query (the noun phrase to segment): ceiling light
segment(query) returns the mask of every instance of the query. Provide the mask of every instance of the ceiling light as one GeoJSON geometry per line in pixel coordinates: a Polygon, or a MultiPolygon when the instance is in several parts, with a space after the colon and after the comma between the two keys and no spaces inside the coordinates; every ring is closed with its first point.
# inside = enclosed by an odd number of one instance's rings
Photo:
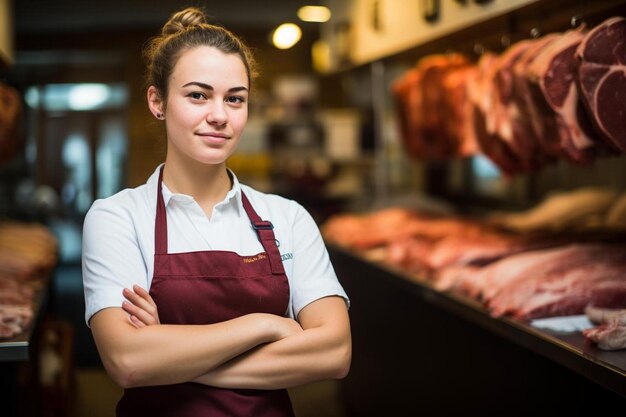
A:
{"type": "Polygon", "coordinates": [[[329,20],[331,16],[331,12],[329,8],[324,6],[303,6],[298,10],[297,14],[299,18],[303,21],[310,22],[325,22],[329,20]]]}
{"type": "Polygon", "coordinates": [[[110,89],[107,85],[101,84],[77,84],[70,89],[68,96],[68,101],[70,109],[75,110],[89,110],[94,109],[106,102],[110,94],[110,89]]]}
{"type": "Polygon", "coordinates": [[[302,33],[300,28],[296,25],[292,23],[284,23],[277,27],[273,33],[272,37],[272,41],[275,47],[282,49],[286,49],[290,48],[296,44],[301,38],[302,33]]]}

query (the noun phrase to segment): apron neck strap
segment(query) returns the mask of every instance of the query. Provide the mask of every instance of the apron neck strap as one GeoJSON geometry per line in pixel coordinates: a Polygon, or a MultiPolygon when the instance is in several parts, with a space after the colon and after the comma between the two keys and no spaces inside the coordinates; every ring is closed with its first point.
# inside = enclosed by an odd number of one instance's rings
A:
{"type": "MultiPolygon", "coordinates": [[[[275,275],[280,275],[285,273],[281,257],[276,242],[272,223],[261,219],[253,208],[245,194],[242,190],[241,194],[243,206],[251,222],[265,251],[268,255],[272,272],[275,275]]],[[[155,226],[155,254],[168,254],[168,249],[167,220],[166,210],[162,192],[162,182],[164,166],[161,166],[158,181],[157,200],[155,226]]]]}
{"type": "Polygon", "coordinates": [[[158,180],[157,201],[155,225],[155,254],[168,254],[167,221],[166,210],[162,193],[162,179],[164,166],[161,167],[158,180]]]}
{"type": "Polygon", "coordinates": [[[252,227],[254,228],[265,251],[268,255],[272,272],[275,275],[281,275],[285,273],[281,257],[278,248],[273,230],[273,225],[270,221],[262,220],[253,208],[244,192],[241,192],[242,204],[251,222],[252,227]]]}

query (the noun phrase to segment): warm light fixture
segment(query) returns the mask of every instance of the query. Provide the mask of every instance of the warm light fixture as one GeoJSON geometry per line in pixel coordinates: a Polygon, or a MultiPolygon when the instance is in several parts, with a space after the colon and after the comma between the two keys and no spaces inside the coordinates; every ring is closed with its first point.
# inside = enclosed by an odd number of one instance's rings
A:
{"type": "Polygon", "coordinates": [[[331,12],[329,8],[324,6],[303,6],[298,10],[297,14],[299,18],[303,21],[310,22],[325,22],[329,20],[331,16],[331,12]]]}
{"type": "Polygon", "coordinates": [[[282,49],[286,49],[290,48],[296,44],[301,38],[302,33],[300,28],[296,24],[290,23],[284,23],[277,27],[274,31],[272,37],[272,41],[275,47],[282,49]]]}
{"type": "Polygon", "coordinates": [[[107,85],[101,84],[77,84],[70,89],[68,96],[68,101],[70,109],[75,110],[89,110],[94,109],[106,102],[110,94],[110,89],[107,85]]]}
{"type": "Polygon", "coordinates": [[[331,55],[330,48],[327,42],[322,40],[319,40],[313,43],[311,52],[312,58],[312,63],[315,70],[321,73],[324,73],[329,71],[331,67],[331,55]]]}

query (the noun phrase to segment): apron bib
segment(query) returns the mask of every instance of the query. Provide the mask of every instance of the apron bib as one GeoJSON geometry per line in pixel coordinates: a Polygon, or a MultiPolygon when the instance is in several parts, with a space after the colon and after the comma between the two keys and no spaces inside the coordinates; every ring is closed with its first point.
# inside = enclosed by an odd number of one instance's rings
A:
{"type": "MultiPolygon", "coordinates": [[[[161,168],[158,185],[157,206],[155,225],[155,247],[154,270],[150,293],[157,305],[161,324],[212,324],[257,312],[286,316],[289,300],[289,287],[270,221],[261,220],[242,191],[243,206],[264,248],[264,252],[251,256],[241,256],[231,251],[201,251],[169,254],[167,246],[167,222],[165,205],[162,195],[162,182],[163,168],[161,168]]],[[[143,415],[153,417],[294,417],[287,390],[224,389],[193,383],[126,389],[117,406],[117,417],[135,417],[143,415]]]]}

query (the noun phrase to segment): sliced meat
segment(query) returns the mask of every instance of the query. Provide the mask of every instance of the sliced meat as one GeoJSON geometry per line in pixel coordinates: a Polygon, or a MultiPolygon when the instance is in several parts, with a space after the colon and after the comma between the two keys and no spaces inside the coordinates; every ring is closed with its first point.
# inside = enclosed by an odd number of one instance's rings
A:
{"type": "Polygon", "coordinates": [[[611,309],[601,308],[593,306],[587,306],[585,309],[585,313],[589,319],[593,322],[597,324],[610,323],[615,323],[619,325],[626,325],[626,309],[611,309]]]}
{"type": "Polygon", "coordinates": [[[576,249],[565,258],[561,257],[546,260],[534,275],[522,276],[514,280],[499,291],[487,304],[493,316],[511,315],[521,320],[571,314],[582,314],[587,305],[611,308],[626,305],[626,247],[618,245],[597,244],[576,245],[576,249]]]}
{"type": "Polygon", "coordinates": [[[551,43],[540,52],[528,69],[532,77],[537,78],[541,89],[548,104],[552,109],[557,123],[560,147],[564,156],[575,163],[589,163],[595,155],[595,147],[602,143],[601,139],[594,137],[590,128],[591,124],[585,112],[580,110],[582,105],[579,99],[578,87],[576,81],[578,77],[578,63],[575,57],[575,51],[585,36],[584,28],[580,28],[566,32],[551,43]]]}
{"type": "Polygon", "coordinates": [[[599,133],[611,147],[620,152],[626,152],[626,106],[624,98],[626,94],[626,19],[622,17],[613,17],[605,21],[589,32],[576,50],[576,57],[580,62],[578,80],[583,100],[593,123],[599,133]]]}
{"type": "Polygon", "coordinates": [[[582,330],[584,337],[597,344],[600,349],[612,351],[613,350],[626,349],[626,325],[610,324],[606,324],[594,328],[582,330]]]}

